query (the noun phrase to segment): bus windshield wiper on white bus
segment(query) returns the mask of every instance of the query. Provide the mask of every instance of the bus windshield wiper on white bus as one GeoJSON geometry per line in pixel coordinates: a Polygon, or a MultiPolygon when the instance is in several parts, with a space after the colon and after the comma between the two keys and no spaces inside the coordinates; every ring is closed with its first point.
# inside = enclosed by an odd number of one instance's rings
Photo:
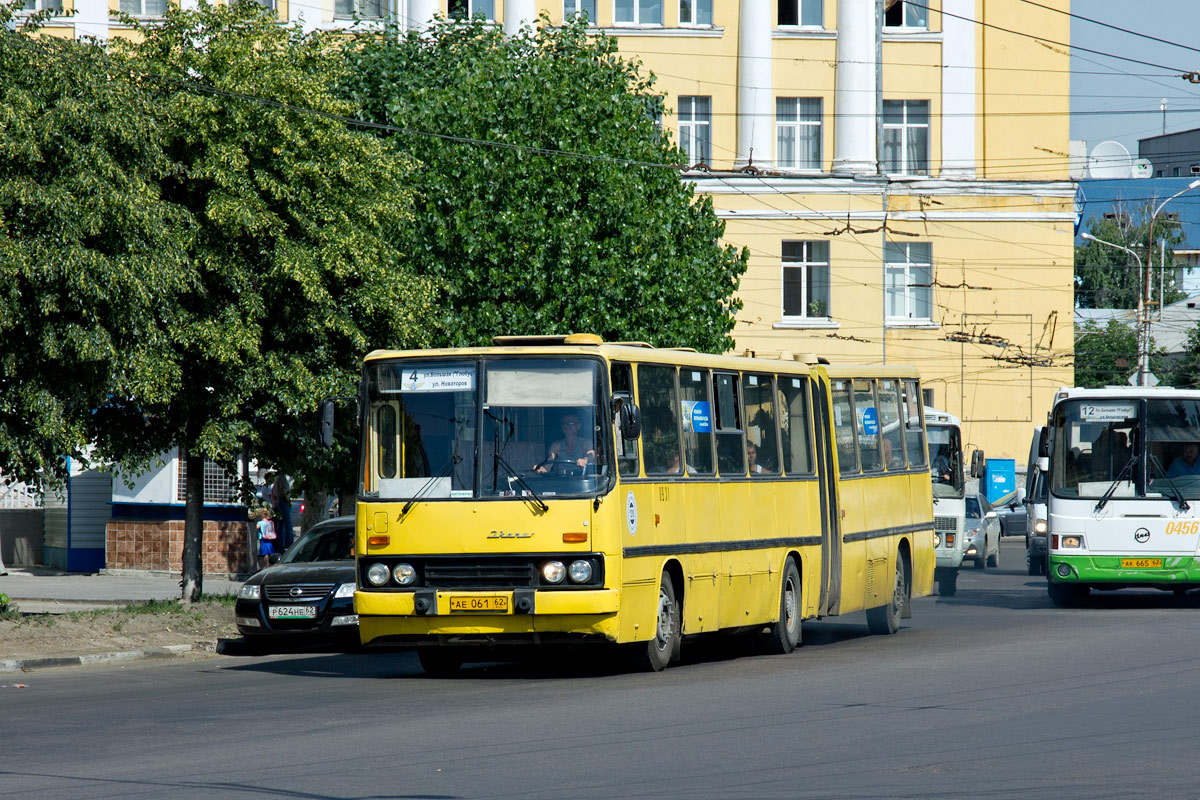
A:
{"type": "Polygon", "coordinates": [[[1186,511],[1190,509],[1190,505],[1187,501],[1176,483],[1168,474],[1156,457],[1151,454],[1149,463],[1156,468],[1161,475],[1166,481],[1171,490],[1174,499],[1178,505],[1180,511],[1186,511]]]}
{"type": "Polygon", "coordinates": [[[1125,464],[1097,503],[1094,508],[1094,512],[1099,512],[1104,508],[1111,498],[1118,486],[1127,475],[1131,474],[1133,468],[1138,460],[1138,456],[1133,456],[1125,464]]]}

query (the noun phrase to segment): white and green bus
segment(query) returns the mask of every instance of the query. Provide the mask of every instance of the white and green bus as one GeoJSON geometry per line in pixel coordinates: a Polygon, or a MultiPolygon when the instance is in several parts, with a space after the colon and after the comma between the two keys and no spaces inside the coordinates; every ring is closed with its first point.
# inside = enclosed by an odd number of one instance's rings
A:
{"type": "Polygon", "coordinates": [[[965,502],[965,485],[961,428],[959,418],[947,412],[926,406],[924,410],[927,434],[932,486],[934,524],[935,568],[934,578],[941,596],[952,596],[956,593],[958,572],[964,558],[965,502]]]}
{"type": "Polygon", "coordinates": [[[1078,605],[1092,589],[1155,588],[1182,593],[1200,584],[1200,391],[1166,388],[1116,387],[1101,389],[1061,389],[1050,414],[1050,433],[1038,465],[1049,472],[1049,492],[1047,506],[1047,573],[1049,597],[1056,606],[1078,605]]]}

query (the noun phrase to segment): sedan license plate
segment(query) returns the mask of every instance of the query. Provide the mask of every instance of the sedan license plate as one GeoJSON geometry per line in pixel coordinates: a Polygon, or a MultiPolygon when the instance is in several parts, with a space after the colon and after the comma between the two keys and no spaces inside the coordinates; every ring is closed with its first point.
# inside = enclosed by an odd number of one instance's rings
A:
{"type": "Polygon", "coordinates": [[[268,615],[270,619],[277,619],[281,620],[292,619],[314,619],[317,614],[317,610],[315,606],[271,606],[268,610],[268,615]]]}
{"type": "Polygon", "coordinates": [[[507,613],[509,609],[509,598],[505,596],[451,596],[449,600],[451,613],[507,613]]]}
{"type": "Polygon", "coordinates": [[[1123,558],[1121,561],[1121,568],[1163,568],[1163,558],[1123,558]]]}

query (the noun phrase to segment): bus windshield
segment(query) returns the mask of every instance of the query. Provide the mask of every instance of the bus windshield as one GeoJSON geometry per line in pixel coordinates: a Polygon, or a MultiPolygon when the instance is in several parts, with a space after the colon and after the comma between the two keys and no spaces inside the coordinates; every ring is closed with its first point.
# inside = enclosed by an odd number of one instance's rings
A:
{"type": "Polygon", "coordinates": [[[1056,409],[1052,469],[1054,494],[1061,497],[1098,498],[1107,495],[1114,498],[1200,498],[1200,401],[1189,399],[1108,398],[1065,402],[1056,409]]]}
{"type": "Polygon", "coordinates": [[[361,492],[365,497],[396,500],[489,497],[532,497],[593,494],[608,486],[610,457],[605,445],[604,416],[601,412],[601,372],[598,360],[577,358],[492,358],[477,360],[422,360],[369,363],[366,376],[366,405],[361,492]]]}
{"type": "Polygon", "coordinates": [[[934,498],[958,498],[964,495],[964,482],[961,452],[961,435],[958,426],[927,424],[933,494],[934,498]]]}

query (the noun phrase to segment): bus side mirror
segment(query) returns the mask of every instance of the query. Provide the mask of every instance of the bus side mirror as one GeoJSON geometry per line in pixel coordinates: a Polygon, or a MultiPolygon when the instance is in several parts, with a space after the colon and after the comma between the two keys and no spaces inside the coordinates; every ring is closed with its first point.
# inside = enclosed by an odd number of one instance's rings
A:
{"type": "Polygon", "coordinates": [[[983,477],[986,467],[986,460],[984,451],[976,449],[972,454],[970,469],[970,478],[979,478],[983,477]]]}
{"type": "Polygon", "coordinates": [[[332,400],[325,400],[320,403],[319,409],[320,419],[318,435],[319,444],[323,447],[331,447],[333,443],[334,417],[334,405],[332,400]]]}
{"type": "Polygon", "coordinates": [[[621,432],[621,436],[625,439],[635,439],[639,437],[641,432],[641,425],[640,410],[627,393],[621,392],[614,395],[613,402],[618,406],[618,415],[621,432]]]}

